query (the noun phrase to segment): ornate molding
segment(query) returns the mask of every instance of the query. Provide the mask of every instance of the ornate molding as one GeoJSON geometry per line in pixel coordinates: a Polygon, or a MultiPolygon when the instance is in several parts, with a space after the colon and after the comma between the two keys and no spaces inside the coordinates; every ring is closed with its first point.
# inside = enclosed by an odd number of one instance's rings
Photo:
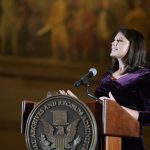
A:
{"type": "Polygon", "coordinates": [[[100,67],[101,67],[99,71],[99,67],[99,64],[94,64],[82,62],[52,62],[52,61],[48,59],[30,58],[25,57],[21,58],[22,57],[17,57],[1,56],[0,59],[0,75],[2,76],[6,76],[20,78],[42,79],[44,80],[63,81],[67,81],[71,82],[76,80],[78,79],[87,72],[90,68],[94,67],[98,70],[98,74],[96,78],[93,80],[97,80],[103,73],[108,67],[109,66],[101,65],[100,67]]]}

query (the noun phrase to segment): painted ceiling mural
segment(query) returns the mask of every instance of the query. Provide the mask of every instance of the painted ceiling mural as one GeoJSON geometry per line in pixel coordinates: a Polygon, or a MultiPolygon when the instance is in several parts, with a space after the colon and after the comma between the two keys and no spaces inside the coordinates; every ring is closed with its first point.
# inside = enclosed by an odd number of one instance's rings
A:
{"type": "MultiPolygon", "coordinates": [[[[101,62],[106,63],[110,61],[109,54],[112,40],[114,35],[119,27],[131,27],[140,30],[144,34],[147,41],[150,39],[150,22],[149,20],[150,12],[148,8],[150,2],[147,0],[132,0],[134,1],[126,0],[122,1],[114,0],[48,0],[0,0],[0,55],[4,56],[33,57],[37,57],[49,59],[53,61],[66,61],[71,62],[80,61],[101,62]]],[[[148,49],[150,49],[149,43],[147,44],[148,49]]]]}

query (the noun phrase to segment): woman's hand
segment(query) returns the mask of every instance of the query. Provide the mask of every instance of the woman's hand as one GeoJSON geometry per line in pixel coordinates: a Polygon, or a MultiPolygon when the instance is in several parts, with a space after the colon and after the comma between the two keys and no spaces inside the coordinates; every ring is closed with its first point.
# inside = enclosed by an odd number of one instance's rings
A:
{"type": "MultiPolygon", "coordinates": [[[[135,110],[122,106],[121,107],[129,113],[134,119],[138,120],[139,114],[139,112],[135,110]]],[[[113,96],[111,92],[109,92],[109,98],[112,100],[116,101],[113,96]]]]}
{"type": "Polygon", "coordinates": [[[59,90],[59,93],[63,95],[68,95],[74,98],[78,99],[78,98],[73,92],[69,90],[65,91],[63,90],[59,90]]]}
{"type": "Polygon", "coordinates": [[[109,92],[109,99],[115,101],[116,101],[111,92],[109,92]]]}
{"type": "MultiPolygon", "coordinates": [[[[128,112],[134,119],[138,120],[139,114],[139,112],[135,110],[122,106],[121,106],[124,110],[128,112]]],[[[109,92],[109,97],[103,97],[105,96],[98,98],[101,100],[107,99],[110,100],[116,101],[111,92],[109,92]]]]}
{"type": "Polygon", "coordinates": [[[111,92],[109,92],[109,97],[107,97],[103,96],[98,98],[103,101],[103,100],[108,99],[109,100],[116,101],[111,92]]]}

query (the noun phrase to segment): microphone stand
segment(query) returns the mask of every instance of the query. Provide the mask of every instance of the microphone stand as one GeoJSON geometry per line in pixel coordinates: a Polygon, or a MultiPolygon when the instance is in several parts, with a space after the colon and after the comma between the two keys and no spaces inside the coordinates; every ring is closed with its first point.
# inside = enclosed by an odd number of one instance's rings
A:
{"type": "Polygon", "coordinates": [[[88,81],[85,85],[85,89],[86,87],[85,91],[87,95],[97,101],[100,100],[98,98],[93,95],[89,92],[90,83],[88,81]]]}

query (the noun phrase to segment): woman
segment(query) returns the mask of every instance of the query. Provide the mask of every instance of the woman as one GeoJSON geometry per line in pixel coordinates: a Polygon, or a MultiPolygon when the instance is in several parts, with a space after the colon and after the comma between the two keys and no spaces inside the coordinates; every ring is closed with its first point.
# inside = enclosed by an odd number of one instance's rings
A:
{"type": "MultiPolygon", "coordinates": [[[[141,33],[137,31],[132,29],[128,29],[124,28],[119,30],[112,43],[111,51],[110,55],[113,59],[113,64],[112,69],[107,72],[104,76],[102,80],[100,80],[99,84],[95,92],[96,97],[100,99],[107,97],[114,100],[118,103],[131,115],[140,122],[141,128],[141,132],[143,125],[150,125],[150,69],[146,67],[146,59],[145,61],[146,54],[144,37],[141,33]]],[[[127,137],[122,139],[122,150],[145,150],[144,142],[143,141],[142,132],[140,138],[127,138],[127,137]]]]}

